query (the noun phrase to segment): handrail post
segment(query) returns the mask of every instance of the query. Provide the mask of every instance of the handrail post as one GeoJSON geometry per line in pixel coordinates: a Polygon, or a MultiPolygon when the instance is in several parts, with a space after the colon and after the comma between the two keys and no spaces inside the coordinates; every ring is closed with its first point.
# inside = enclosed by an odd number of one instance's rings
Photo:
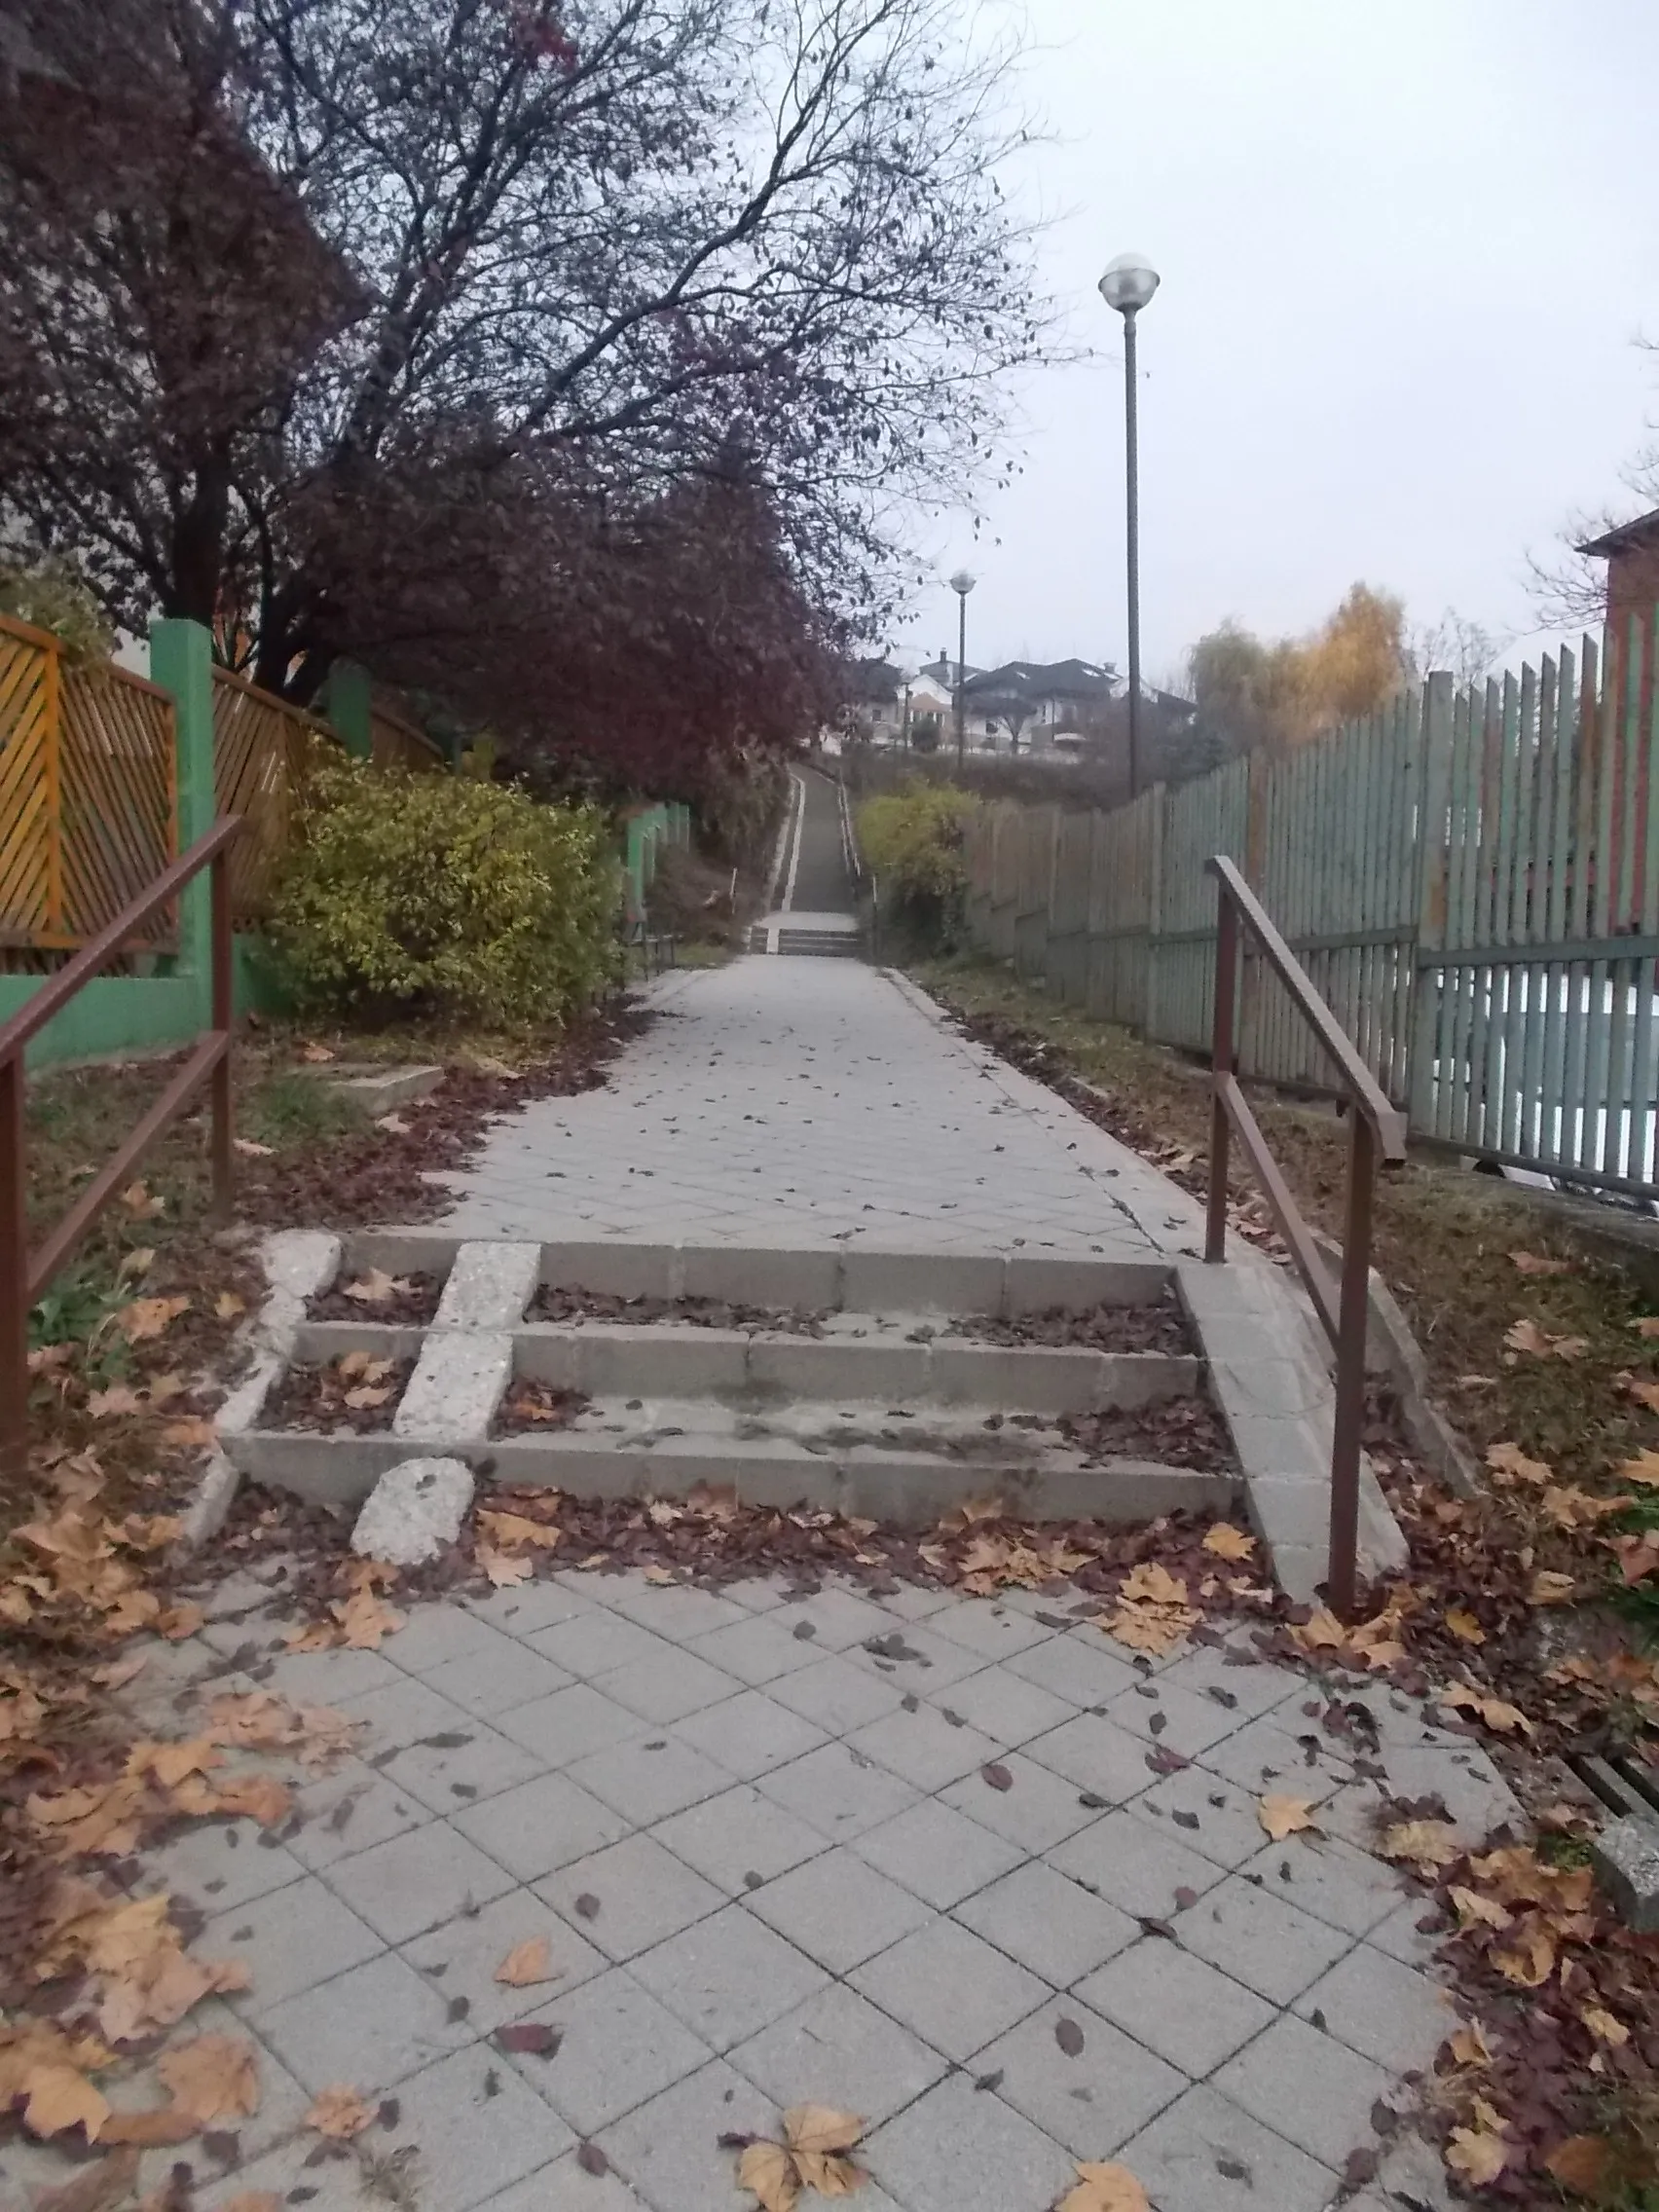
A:
{"type": "Polygon", "coordinates": [[[1349,1163],[1335,1382],[1327,1595],[1331,1609],[1342,1619],[1351,1618],[1356,1602],[1360,1465],[1365,1413],[1370,1261],[1376,1166],[1373,1132],[1355,1101],[1350,1107],[1349,1163]]]}
{"type": "Polygon", "coordinates": [[[19,1500],[25,1488],[29,1383],[28,1353],[28,1254],[26,1182],[24,1161],[24,1072],[21,1051],[0,1057],[0,1497],[19,1500]]]}
{"type": "Polygon", "coordinates": [[[1222,1092],[1223,1078],[1233,1072],[1236,993],[1238,916],[1225,882],[1218,885],[1218,920],[1212,1041],[1212,1100],[1205,1262],[1219,1265],[1226,1257],[1227,1212],[1230,1126],[1222,1092]]]}
{"type": "Polygon", "coordinates": [[[211,1074],[211,1174],[213,1218],[222,1225],[230,1220],[233,1206],[234,1171],[232,1066],[228,1043],[234,1024],[234,948],[228,845],[216,851],[210,864],[211,955],[211,1026],[227,1039],[227,1046],[211,1074]]]}

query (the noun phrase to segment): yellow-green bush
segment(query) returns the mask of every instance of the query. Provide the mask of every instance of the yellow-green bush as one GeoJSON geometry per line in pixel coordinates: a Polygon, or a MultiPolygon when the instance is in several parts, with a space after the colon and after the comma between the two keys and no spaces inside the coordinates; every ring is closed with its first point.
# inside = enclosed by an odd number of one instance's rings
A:
{"type": "Polygon", "coordinates": [[[916,781],[898,792],[866,799],[858,811],[858,830],[865,858],[877,878],[883,911],[900,913],[918,926],[933,931],[948,930],[959,916],[966,886],[962,848],[964,824],[979,804],[971,793],[949,784],[916,781]]]}
{"type": "Polygon", "coordinates": [[[289,983],[302,1010],[369,1020],[424,1014],[507,1025],[560,1020],[589,1002],[614,973],[620,875],[608,825],[596,807],[539,804],[516,789],[464,778],[378,768],[364,762],[322,760],[311,778],[302,835],[282,875],[272,930],[289,983]]]}

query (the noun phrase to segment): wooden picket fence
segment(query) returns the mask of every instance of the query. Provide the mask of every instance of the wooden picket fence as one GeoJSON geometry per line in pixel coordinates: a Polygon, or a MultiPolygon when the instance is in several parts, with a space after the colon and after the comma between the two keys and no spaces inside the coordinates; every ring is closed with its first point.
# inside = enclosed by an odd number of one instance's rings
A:
{"type": "MultiPolygon", "coordinates": [[[[969,926],[975,940],[1072,1002],[1175,1047],[1204,1051],[1211,1029],[1217,890],[1203,864],[1217,852],[1235,859],[1391,1099],[1408,1110],[1414,1136],[1586,1185],[1659,1197],[1659,793],[1655,793],[1655,634],[1635,626],[1621,638],[1543,656],[1537,665],[1461,691],[1441,675],[1369,718],[1285,755],[1254,754],[1173,790],[1158,787],[1111,814],[1004,804],[984,809],[968,827],[969,926]]],[[[1240,1072],[1295,1089],[1326,1090],[1330,1076],[1272,973],[1246,960],[1238,1007],[1240,1072]]]]}

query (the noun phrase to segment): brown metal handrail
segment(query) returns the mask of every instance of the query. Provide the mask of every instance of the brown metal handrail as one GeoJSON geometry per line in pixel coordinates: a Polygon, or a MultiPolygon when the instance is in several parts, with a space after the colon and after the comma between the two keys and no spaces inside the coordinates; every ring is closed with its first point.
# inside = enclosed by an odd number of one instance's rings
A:
{"type": "Polygon", "coordinates": [[[1233,861],[1217,855],[1206,864],[1220,885],[1212,1052],[1213,1098],[1205,1260],[1217,1264],[1226,1258],[1229,1138],[1235,1131],[1336,1354],[1327,1597],[1337,1614],[1350,1615],[1356,1600],[1360,1461],[1365,1405],[1365,1368],[1370,1265],[1377,1165],[1405,1161],[1406,1120],[1387,1100],[1349,1039],[1233,861]],[[1332,1279],[1234,1072],[1240,922],[1284,985],[1297,1012],[1337,1067],[1350,1109],[1346,1221],[1340,1286],[1332,1279]]]}
{"type": "Polygon", "coordinates": [[[234,1163],[230,1053],[233,1031],[232,921],[227,855],[242,827],[240,816],[223,817],[0,1027],[0,1492],[20,1490],[26,1465],[29,1310],[73,1253],[123,1181],[206,1081],[211,1081],[213,1210],[216,1218],[229,1216],[234,1163]],[[211,1027],[108,1164],[93,1177],[69,1212],[32,1255],[28,1247],[24,1053],[27,1044],[206,866],[211,866],[211,1027]]]}

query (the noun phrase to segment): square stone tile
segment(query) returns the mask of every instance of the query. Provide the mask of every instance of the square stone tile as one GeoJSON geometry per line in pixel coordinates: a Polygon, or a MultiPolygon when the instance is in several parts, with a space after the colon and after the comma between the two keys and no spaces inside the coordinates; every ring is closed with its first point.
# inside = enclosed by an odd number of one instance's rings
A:
{"type": "Polygon", "coordinates": [[[1175,1892],[1186,1887],[1201,1896],[1224,1879],[1223,1869],[1125,1809],[1108,1815],[1050,1854],[1050,1863],[1070,1878],[1095,1890],[1103,1899],[1134,1917],[1171,1918],[1178,1910],[1175,1892]]]}
{"type": "Polygon", "coordinates": [[[1157,1778],[1147,1765],[1148,1742],[1118,1726],[1112,1718],[1082,1712],[1025,1747],[1025,1755],[1071,1783],[1077,1790],[1088,1792],[1115,1806],[1135,1797],[1157,1778]]]}
{"type": "Polygon", "coordinates": [[[469,2024],[449,2022],[444,1998],[398,1955],[387,1953],[252,2015],[252,2026],[289,2070],[312,2094],[332,2083],[350,2081],[367,2098],[384,2092],[439,2056],[475,2040],[469,2024]]]}
{"type": "Polygon", "coordinates": [[[977,1771],[940,1792],[940,1800],[1030,1853],[1044,1853],[1101,1817],[1097,1811],[1080,1805],[1078,1788],[1020,1752],[1010,1752],[997,1762],[1013,1779],[1008,1790],[995,1789],[977,1771]]]}
{"type": "Polygon", "coordinates": [[[383,1771],[394,1785],[409,1791],[437,1814],[453,1813],[479,1800],[488,1800],[537,1774],[540,1764],[523,1748],[472,1716],[462,1714],[463,1725],[445,1729],[402,1748],[385,1762],[383,1771]]]}
{"type": "Polygon", "coordinates": [[[752,1687],[776,1684],[782,1677],[821,1663],[823,1656],[815,1641],[796,1640],[773,1613],[755,1614],[697,1638],[687,1648],[727,1675],[752,1687]]]}
{"type": "MultiPolygon", "coordinates": [[[[286,1652],[276,1660],[262,1686],[294,1702],[340,1706],[366,1693],[397,1684],[403,1677],[385,1653],[341,1647],[321,1651],[302,1653],[286,1652]]],[[[157,1668],[157,1661],[152,1658],[139,1681],[149,1680],[157,1668]]]]}
{"type": "Polygon", "coordinates": [[[976,2075],[1000,2074],[996,2095],[1021,2112],[1080,2159],[1104,2159],[1187,2088],[1187,2079],[1073,1996],[1055,1998],[975,2057],[976,2075]],[[1073,2058],[1055,2042],[1055,2030],[1063,2020],[1082,2032],[1083,2047],[1073,2058]]]}
{"type": "Polygon", "coordinates": [[[1335,1742],[1313,1723],[1305,1719],[1294,1701],[1247,1723],[1234,1735],[1208,1747],[1198,1763],[1256,1794],[1272,1790],[1319,1802],[1349,1781],[1351,1766],[1335,1742]]]}
{"type": "Polygon", "coordinates": [[[677,1722],[674,1732],[677,1740],[703,1753],[737,1778],[748,1781],[817,1747],[827,1739],[823,1730],[761,1691],[746,1689],[677,1722]]]}
{"type": "Polygon", "coordinates": [[[745,1608],[728,1596],[685,1585],[667,1586],[627,1578],[610,1600],[610,1608],[651,1633],[674,1643],[685,1642],[745,1618],[745,1608]]]}
{"type": "Polygon", "coordinates": [[[654,1831],[657,1839],[697,1871],[730,1895],[741,1895],[754,1886],[746,1877],[766,1881],[825,1850],[823,1833],[796,1815],[760,1794],[753,1785],[741,1785],[660,1823],[654,1831]]]}
{"type": "Polygon", "coordinates": [[[1247,1643],[1240,1641],[1221,1647],[1196,1645],[1168,1664],[1158,1676],[1159,1685],[1207,1697],[1237,1715],[1237,1725],[1285,1704],[1289,1699],[1309,1696],[1309,1678],[1286,1667],[1256,1657],[1247,1643]],[[1229,1650],[1236,1650],[1241,1661],[1251,1658],[1255,1663],[1229,1664],[1229,1650]]]}
{"type": "Polygon", "coordinates": [[[567,1773],[544,1774],[455,1816],[455,1826],[521,1882],[531,1882],[619,1839],[627,1830],[627,1822],[581,1787],[567,1773]]]}
{"type": "Polygon", "coordinates": [[[845,1847],[830,1850],[754,1892],[746,1900],[747,1908],[832,1973],[843,1973],[925,1923],[932,1915],[924,1903],[845,1847]]]}
{"type": "Polygon", "coordinates": [[[865,1996],[948,2057],[962,2063],[1042,2003],[1051,1993],[1045,1983],[954,1922],[940,1917],[865,1965],[847,1977],[865,1996]]]}
{"type": "Polygon", "coordinates": [[[305,1871],[305,1862],[250,1818],[228,1822],[197,1822],[146,1856],[146,1872],[156,1877],[160,1885],[210,1914],[248,1902],[299,1878],[305,1871]]]}
{"type": "Polygon", "coordinates": [[[513,1641],[469,1609],[444,1601],[416,1604],[407,1610],[404,1628],[384,1643],[383,1652],[402,1673],[424,1676],[439,1666],[462,1658],[497,1651],[513,1641]]]}
{"type": "Polygon", "coordinates": [[[839,1652],[869,1638],[890,1633],[895,1623],[877,1603],[844,1587],[830,1585],[808,1598],[788,1600],[776,1616],[779,1625],[793,1635],[803,1620],[813,1627],[813,1641],[821,1652],[839,1652]]]}
{"type": "Polygon", "coordinates": [[[828,1977],[812,1960],[756,1920],[741,1904],[732,1904],[635,1958],[630,1970],[640,1982],[713,2049],[724,2052],[826,1984],[828,1977]]]}
{"type": "Polygon", "coordinates": [[[428,1686],[467,1712],[487,1720],[569,1685],[571,1677],[552,1662],[509,1637],[498,1637],[494,1644],[439,1664],[424,1677],[428,1686]]]}
{"type": "MultiPolygon", "coordinates": [[[[1300,1831],[1280,1844],[1268,1844],[1242,1870],[1261,1877],[1267,1890],[1353,1936],[1367,1936],[1398,1908],[1408,1896],[1407,1885],[1396,1868],[1337,1839],[1300,1831]]],[[[1417,1916],[1426,1909],[1428,1899],[1422,1899],[1417,1916]]]]}
{"type": "Polygon", "coordinates": [[[1198,1758],[1207,1748],[1239,1731],[1239,1715],[1199,1693],[1179,1688],[1172,1668],[1147,1685],[1134,1685],[1120,1694],[1108,1707],[1108,1718],[1124,1731],[1190,1758],[1198,1758]],[[1150,1698],[1141,1694],[1143,1687],[1155,1689],[1158,1695],[1150,1698]]]}
{"type": "Polygon", "coordinates": [[[890,1594],[871,1601],[886,1614],[910,1622],[928,1619],[936,1612],[956,1602],[955,1593],[917,1584],[905,1584],[890,1594]]]}
{"type": "Polygon", "coordinates": [[[957,1905],[954,1917],[1056,1988],[1067,1988],[1140,1936],[1140,1923],[1042,1862],[1033,1860],[957,1905]]]}
{"type": "MultiPolygon", "coordinates": [[[[598,2176],[587,2173],[573,2151],[489,2200],[479,2212],[640,2212],[642,2200],[614,2170],[598,2176]]],[[[308,2212],[318,2212],[316,2207],[308,2207],[308,2212]]]]}
{"type": "Polygon", "coordinates": [[[570,1771],[572,1777],[637,1825],[645,1826],[724,1790],[732,1779],[723,1768],[673,1736],[660,1732],[620,1743],[574,1762],[570,1771]]]}
{"type": "Polygon", "coordinates": [[[358,1696],[334,1701],[338,1709],[364,1725],[357,1738],[358,1751],[365,1759],[383,1763],[381,1754],[404,1748],[421,1738],[455,1731],[471,1733],[476,1725],[471,1715],[443,1698],[417,1677],[399,1676],[390,1683],[358,1696]]]}
{"type": "Polygon", "coordinates": [[[1192,2079],[1202,2078],[1272,2023],[1275,2009],[1262,1998],[1166,1938],[1147,1936],[1080,1983],[1073,1994],[1192,2079]]]}
{"type": "Polygon", "coordinates": [[[995,1758],[1000,1746],[968,1724],[953,1725],[935,1705],[919,1702],[909,1711],[908,1701],[897,1710],[847,1737],[848,1745],[925,1792],[932,1792],[995,1758]]]}
{"type": "Polygon", "coordinates": [[[414,2154],[411,2175],[425,2201],[465,2212],[573,2146],[572,2130],[486,2046],[476,2046],[442,2059],[408,2081],[400,2092],[400,2120],[385,2145],[375,2137],[376,2157],[407,2150],[414,2154]]]}
{"type": "Polygon", "coordinates": [[[1138,2178],[1161,2212],[1259,2212],[1270,2204],[1275,2212],[1323,2212],[1337,2185],[1336,2175],[1248,2115],[1212,2087],[1201,2085],[1189,2090],[1122,2150],[1122,2160],[1138,2178]]]}
{"type": "Polygon", "coordinates": [[[594,1609],[586,1595],[551,1577],[465,1598],[462,1602],[470,1612],[515,1639],[522,1639],[594,1609]]]}
{"type": "Polygon", "coordinates": [[[1457,2018],[1441,1985],[1366,1943],[1359,1944],[1301,1996],[1293,2009],[1298,2015],[1325,2028],[1354,2050],[1396,2073],[1428,2067],[1441,2042],[1456,2028],[1457,2018]]]}
{"type": "Polygon", "coordinates": [[[726,1902],[726,1896],[650,1836],[636,1834],[563,1867],[536,1885],[536,1894],[613,1960],[622,1961],[651,1947],[698,1920],[710,1916],[726,1902]],[[590,1918],[576,1912],[577,1899],[597,1899],[600,1910],[590,1918]]]}
{"type": "Polygon", "coordinates": [[[1074,2160],[1056,2142],[995,2095],[977,2091],[960,2073],[942,2082],[868,2138],[861,2154],[878,2182],[906,2212],[1018,2212],[1052,2204],[1076,2179],[1074,2160]]]}
{"type": "Polygon", "coordinates": [[[1014,1674],[1065,1700],[1074,1710],[1104,1706],[1139,1677],[1127,1658],[1113,1650],[1099,1630],[1086,1628],[1055,1636],[1003,1662],[1014,1674]]]}
{"type": "Polygon", "coordinates": [[[776,2127],[778,2115],[755,2087],[723,2060],[710,2064],[605,2130],[599,2146],[655,2212],[731,2212],[745,2200],[735,2187],[739,2154],[719,2147],[719,2136],[729,2131],[763,2133],[776,2127]]]}
{"type": "Polygon", "coordinates": [[[851,1850],[928,1903],[942,1911],[1018,1864],[1024,1856],[1019,1847],[937,1799],[927,1799],[852,1841],[851,1850]]]}
{"type": "Polygon", "coordinates": [[[587,1683],[577,1682],[500,1714],[500,1730],[550,1766],[562,1766],[602,1750],[648,1732],[651,1724],[587,1683]]]}
{"type": "Polygon", "coordinates": [[[329,1886],[363,1919],[389,1942],[401,1943],[453,1918],[463,1906],[482,1905],[514,1886],[512,1876],[452,1825],[437,1822],[359,1853],[328,1869],[329,1886]]]}
{"type": "Polygon", "coordinates": [[[536,1650],[578,1680],[589,1681],[640,1659],[662,1655],[673,1648],[639,1625],[608,1609],[595,1608],[532,1635],[525,1640],[536,1650]]]}
{"type": "Polygon", "coordinates": [[[900,1708],[905,1692],[887,1678],[857,1667],[841,1656],[832,1654],[787,1677],[773,1682],[769,1693],[780,1703],[809,1720],[830,1735],[844,1735],[900,1708]]]}
{"type": "Polygon", "coordinates": [[[747,1613],[760,1613],[774,1609],[785,1602],[792,1578],[774,1572],[750,1575],[723,1585],[721,1591],[722,1598],[740,1606],[747,1613]]]}
{"type": "Polygon", "coordinates": [[[690,1651],[664,1644],[659,1652],[636,1660],[603,1677],[599,1685],[605,1693],[654,1723],[668,1723],[732,1696],[740,1686],[737,1680],[690,1651]]]}
{"type": "Polygon", "coordinates": [[[1287,2005],[1350,1948],[1353,1937],[1289,1903],[1266,1886],[1256,1886],[1244,1874],[1232,1874],[1180,1918],[1182,1944],[1277,2005],[1287,2005]]]}
{"type": "Polygon", "coordinates": [[[249,1990],[231,1997],[232,2007],[243,2010],[262,2009],[371,1958],[386,1947],[382,1937],[335,1896],[319,1877],[308,1875],[261,1898],[233,1907],[209,1920],[198,1939],[197,1954],[206,1959],[237,1958],[248,1965],[252,1978],[249,1990]]]}
{"type": "Polygon", "coordinates": [[[819,1830],[826,1837],[838,1843],[889,1819],[915,1801],[917,1793],[909,1785],[842,1743],[830,1743],[797,1760],[771,1771],[757,1785],[761,1792],[819,1830]]]}
{"type": "Polygon", "coordinates": [[[1070,1703],[1002,1666],[992,1665],[929,1696],[928,1702],[956,1714],[959,1719],[990,1738],[1001,1751],[1023,1746],[1073,1716],[1075,1709],[1070,1703]]]}
{"type": "Polygon", "coordinates": [[[548,2003],[607,1969],[608,1959],[531,1890],[519,1887],[489,1903],[475,1915],[461,1914],[402,1947],[400,1955],[419,1972],[449,2008],[465,1998],[464,2019],[475,2036],[487,2036],[502,2024],[548,2003]],[[549,1940],[552,1979],[526,1987],[507,1985],[496,1980],[496,1971],[517,1945],[537,1936],[549,1940]]]}
{"type": "Polygon", "coordinates": [[[1439,1927],[1431,1899],[1421,1894],[1409,1895],[1366,1934],[1366,1942],[1404,1965],[1428,1972],[1448,1931],[1439,1927]]]}
{"type": "Polygon", "coordinates": [[[1007,1607],[1000,1600],[963,1599],[930,1616],[930,1630],[993,1663],[1049,1640],[1056,1632],[1027,1615],[1007,1607]]]}
{"type": "Polygon", "coordinates": [[[1227,2063],[1214,2078],[1214,2086],[1253,2117],[1339,2173],[1351,2151],[1377,2142],[1370,2117],[1373,2105],[1397,2084],[1388,2073],[1343,2043],[1289,2014],[1282,2014],[1268,2030],[1227,2063]]]}
{"type": "Polygon", "coordinates": [[[528,2015],[561,2029],[562,2041],[551,2059],[526,2053],[508,2054],[507,2061],[584,2139],[709,2061],[708,2047],[621,1968],[613,1968],[562,1997],[553,1997],[528,2015]]]}
{"type": "Polygon", "coordinates": [[[1126,1810],[1159,1833],[1231,1870],[1258,1857],[1267,1839],[1258,1815],[1258,1796],[1195,1765],[1159,1781],[1132,1800],[1126,1810]]]}
{"type": "Polygon", "coordinates": [[[843,1983],[832,1983],[729,2052],[730,2063],[773,2100],[780,2112],[800,2103],[817,2102],[860,2114],[871,2129],[924,2091],[947,2070],[947,2061],[843,1983]]]}
{"type": "Polygon", "coordinates": [[[987,1663],[983,1655],[937,1634],[933,1626],[910,1622],[896,1628],[889,1623],[869,1640],[849,1646],[845,1654],[851,1664],[872,1670],[898,1684],[902,1692],[938,1689],[978,1671],[987,1663]],[[902,1639],[903,1657],[868,1649],[867,1641],[885,1641],[896,1634],[902,1639]]]}
{"type": "Polygon", "coordinates": [[[304,1824],[288,1834],[285,1847],[304,1865],[318,1870],[351,1855],[431,1822],[436,1817],[420,1800],[362,1760],[350,1760],[331,1774],[296,1792],[295,1804],[304,1824]]]}

